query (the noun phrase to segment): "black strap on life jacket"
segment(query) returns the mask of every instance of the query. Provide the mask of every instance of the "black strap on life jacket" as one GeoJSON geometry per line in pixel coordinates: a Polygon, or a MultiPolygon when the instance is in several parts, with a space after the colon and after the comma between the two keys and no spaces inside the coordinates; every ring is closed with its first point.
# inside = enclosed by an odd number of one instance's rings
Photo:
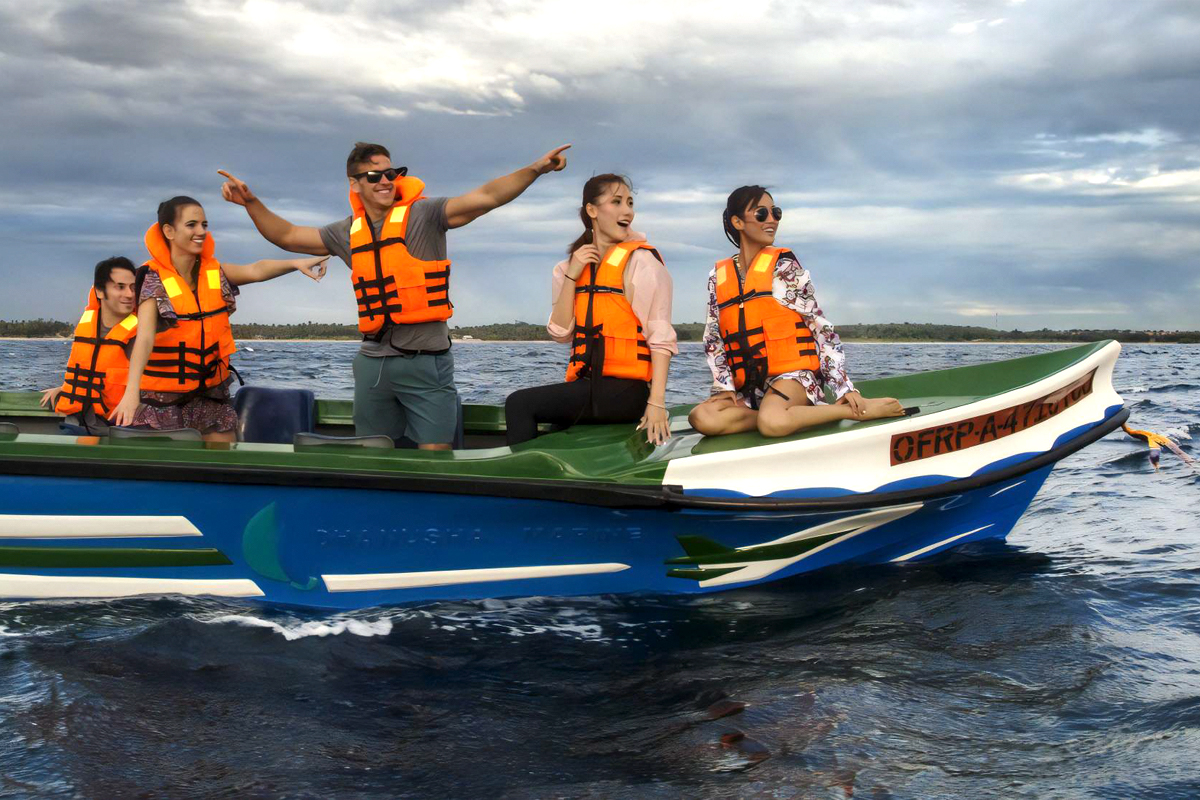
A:
{"type": "MultiPolygon", "coordinates": [[[[389,326],[389,314],[402,311],[394,278],[384,274],[382,260],[382,251],[384,247],[396,244],[407,246],[403,237],[391,237],[381,240],[370,218],[363,217],[372,241],[351,249],[352,253],[372,252],[376,276],[370,279],[360,276],[353,284],[360,319],[370,317],[380,316],[384,318],[380,329],[373,341],[380,341],[389,326]]],[[[364,340],[371,338],[364,335],[364,340]]]]}
{"type": "Polygon", "coordinates": [[[745,376],[741,389],[749,399],[752,409],[758,409],[757,390],[764,386],[767,378],[767,364],[764,338],[755,343],[749,341],[751,336],[761,336],[765,333],[761,326],[748,330],[744,306],[749,294],[755,297],[772,296],[770,292],[757,291],[748,293],[745,288],[743,276],[736,263],[733,264],[739,290],[735,296],[720,304],[721,308],[728,307],[734,303],[738,303],[738,329],[722,334],[727,365],[733,374],[736,383],[736,373],[741,370],[745,376]]]}
{"type": "MultiPolygon", "coordinates": [[[[594,297],[598,294],[611,294],[624,295],[623,289],[595,285],[598,269],[593,269],[590,281],[586,285],[576,287],[576,294],[587,294],[588,300],[583,324],[576,322],[570,362],[583,364],[576,378],[585,378],[593,374],[601,376],[604,360],[604,348],[603,325],[594,323],[594,297]],[[581,346],[583,352],[576,352],[581,346]]],[[[637,360],[651,361],[651,356],[649,352],[644,353],[638,352],[637,360]]],[[[637,329],[638,336],[643,336],[643,329],[639,322],[637,329]]]]}
{"type": "Polygon", "coordinates": [[[102,394],[105,384],[105,372],[76,365],[69,365],[66,372],[64,383],[67,388],[60,393],[60,398],[79,402],[83,405],[81,411],[86,411],[97,403],[107,414],[109,409],[104,401],[102,394]]]}
{"type": "Polygon", "coordinates": [[[69,365],[63,382],[67,389],[60,393],[60,398],[64,397],[70,400],[79,401],[82,405],[81,413],[88,411],[94,404],[98,404],[105,415],[110,410],[104,400],[102,394],[105,384],[105,372],[97,370],[101,348],[105,346],[118,346],[124,348],[127,343],[98,336],[100,332],[101,312],[96,312],[94,336],[74,336],[74,343],[92,344],[93,348],[89,365],[85,368],[77,365],[69,365]]]}
{"type": "MultiPolygon", "coordinates": [[[[601,326],[594,323],[594,299],[597,294],[615,294],[624,296],[623,286],[617,287],[601,286],[597,285],[599,264],[593,264],[589,281],[585,285],[576,285],[575,294],[587,294],[588,298],[584,321],[582,325],[576,322],[575,331],[569,363],[582,363],[583,367],[577,374],[577,379],[588,377],[594,373],[598,376],[602,375],[602,368],[604,360],[604,346],[601,326]],[[574,352],[582,345],[583,352],[574,352]]],[[[650,352],[642,353],[638,352],[637,360],[652,361],[650,352]]],[[[656,248],[646,248],[661,263],[665,263],[656,248]]],[[[639,336],[645,335],[639,322],[636,329],[639,336]]]]}
{"type": "Polygon", "coordinates": [[[587,303],[583,322],[576,321],[572,350],[569,363],[580,363],[583,367],[576,373],[576,379],[589,378],[595,370],[597,377],[603,373],[592,368],[603,366],[603,337],[599,335],[603,327],[594,324],[594,299],[596,294],[602,291],[623,294],[623,290],[597,286],[596,282],[600,265],[591,265],[589,281],[581,286],[577,284],[575,294],[583,293],[587,295],[587,303]]]}

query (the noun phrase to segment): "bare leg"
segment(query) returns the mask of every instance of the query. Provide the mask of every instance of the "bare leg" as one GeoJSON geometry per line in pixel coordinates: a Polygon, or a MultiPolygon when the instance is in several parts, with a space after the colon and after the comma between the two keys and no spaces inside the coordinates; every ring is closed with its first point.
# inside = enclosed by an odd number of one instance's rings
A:
{"type": "Polygon", "coordinates": [[[452,449],[452,444],[448,443],[435,443],[433,444],[419,444],[417,449],[424,450],[444,450],[448,451],[452,449]]]}
{"type": "Polygon", "coordinates": [[[780,437],[789,435],[803,429],[842,419],[856,419],[849,405],[811,405],[804,387],[796,380],[779,380],[772,385],[787,398],[769,390],[761,401],[757,422],[758,431],[765,437],[780,437]]]}
{"type": "Polygon", "coordinates": [[[236,431],[226,431],[224,432],[211,432],[202,434],[202,440],[205,442],[226,442],[231,443],[236,442],[236,431]]]}
{"type": "Polygon", "coordinates": [[[714,396],[696,406],[689,415],[689,422],[696,431],[708,436],[723,435],[753,430],[756,426],[757,412],[737,402],[732,392],[726,392],[714,396]]]}

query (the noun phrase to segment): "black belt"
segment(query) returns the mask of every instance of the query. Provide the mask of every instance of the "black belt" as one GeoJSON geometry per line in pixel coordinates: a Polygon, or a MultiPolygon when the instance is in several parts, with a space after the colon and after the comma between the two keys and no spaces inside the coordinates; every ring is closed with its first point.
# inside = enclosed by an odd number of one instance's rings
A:
{"type": "Polygon", "coordinates": [[[391,348],[400,354],[408,356],[423,355],[441,355],[447,353],[450,349],[449,347],[437,350],[425,350],[419,349],[415,350],[411,349],[397,348],[391,348]]]}

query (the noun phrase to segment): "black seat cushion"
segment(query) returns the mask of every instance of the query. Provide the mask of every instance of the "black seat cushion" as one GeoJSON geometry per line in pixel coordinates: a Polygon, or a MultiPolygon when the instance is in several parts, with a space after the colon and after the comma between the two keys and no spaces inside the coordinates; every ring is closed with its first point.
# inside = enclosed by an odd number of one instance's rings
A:
{"type": "Polygon", "coordinates": [[[291,444],[298,433],[306,433],[314,431],[316,418],[316,406],[314,392],[302,389],[284,389],[253,386],[244,386],[234,396],[234,405],[238,415],[238,440],[245,442],[291,444]]]}

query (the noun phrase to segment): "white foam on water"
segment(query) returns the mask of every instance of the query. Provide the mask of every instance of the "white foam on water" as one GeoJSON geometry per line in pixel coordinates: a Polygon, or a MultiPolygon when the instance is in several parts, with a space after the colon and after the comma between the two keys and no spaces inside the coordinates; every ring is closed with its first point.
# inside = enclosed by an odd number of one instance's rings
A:
{"type": "Polygon", "coordinates": [[[197,620],[209,624],[218,624],[229,623],[252,627],[267,628],[281,634],[288,642],[313,636],[321,637],[336,636],[345,633],[366,637],[389,635],[394,627],[391,618],[383,618],[376,620],[345,619],[313,620],[292,624],[281,624],[273,621],[246,615],[223,615],[217,617],[197,620]]]}

